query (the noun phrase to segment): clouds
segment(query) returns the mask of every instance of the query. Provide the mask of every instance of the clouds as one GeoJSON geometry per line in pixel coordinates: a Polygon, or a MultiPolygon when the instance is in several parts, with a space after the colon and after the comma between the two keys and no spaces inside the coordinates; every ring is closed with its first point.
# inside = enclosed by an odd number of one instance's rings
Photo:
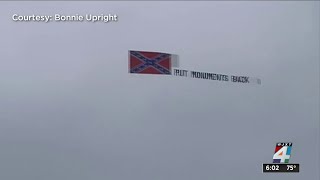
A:
{"type": "Polygon", "coordinates": [[[22,179],[108,179],[116,180],[134,179],[238,179],[254,179],[267,180],[280,175],[266,175],[261,173],[261,164],[271,162],[275,144],[279,141],[293,141],[292,158],[289,162],[300,163],[303,173],[282,177],[293,179],[318,179],[319,159],[313,158],[319,154],[319,54],[319,2],[93,2],[68,2],[50,3],[30,2],[26,3],[2,2],[1,13],[0,74],[0,138],[1,148],[0,178],[9,180],[22,179]],[[262,86],[253,86],[170,76],[149,76],[128,74],[128,53],[129,49],[157,51],[178,54],[181,68],[225,74],[247,75],[262,78],[262,86]],[[56,14],[110,13],[118,13],[120,19],[115,23],[15,23],[10,18],[15,13],[23,14],[38,13],[51,15],[56,14]]]}

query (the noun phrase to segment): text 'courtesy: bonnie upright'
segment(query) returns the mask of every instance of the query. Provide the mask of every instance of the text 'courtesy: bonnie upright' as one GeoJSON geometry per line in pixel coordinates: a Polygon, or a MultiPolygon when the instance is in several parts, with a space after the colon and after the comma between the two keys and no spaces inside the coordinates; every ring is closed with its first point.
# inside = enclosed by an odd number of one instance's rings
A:
{"type": "Polygon", "coordinates": [[[12,20],[16,22],[43,22],[47,23],[52,21],[59,22],[85,22],[83,21],[92,22],[105,22],[103,23],[112,22],[117,22],[118,20],[118,15],[114,14],[104,14],[94,15],[90,14],[82,15],[77,14],[73,15],[63,15],[59,14],[49,15],[34,15],[36,14],[29,15],[25,15],[13,14],[12,16],[12,20]]]}

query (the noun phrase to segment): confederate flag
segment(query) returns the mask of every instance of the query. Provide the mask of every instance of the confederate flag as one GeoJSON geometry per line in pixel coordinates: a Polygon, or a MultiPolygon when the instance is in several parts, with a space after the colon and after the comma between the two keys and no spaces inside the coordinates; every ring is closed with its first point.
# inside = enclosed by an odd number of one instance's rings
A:
{"type": "Polygon", "coordinates": [[[156,52],[135,51],[129,51],[129,69],[130,73],[151,74],[161,74],[170,75],[171,73],[171,54],[156,52]]]}

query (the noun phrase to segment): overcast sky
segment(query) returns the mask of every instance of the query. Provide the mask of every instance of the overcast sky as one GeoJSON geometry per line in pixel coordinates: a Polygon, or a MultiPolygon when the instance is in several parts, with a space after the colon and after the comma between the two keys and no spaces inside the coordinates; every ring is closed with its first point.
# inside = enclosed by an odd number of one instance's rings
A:
{"type": "Polygon", "coordinates": [[[0,2],[0,173],[0,179],[7,180],[176,180],[272,180],[276,179],[289,180],[319,180],[319,42],[320,2],[163,2],[0,2]],[[226,74],[245,75],[262,78],[262,85],[247,85],[171,76],[128,74],[128,53],[131,49],[171,53],[179,55],[181,69],[185,69],[226,74]],[[16,13],[23,15],[86,14],[117,13],[119,22],[107,23],[70,22],[66,23],[20,23],[11,21],[11,16],[16,13]],[[301,172],[297,174],[262,174],[261,163],[271,163],[276,142],[293,142],[291,163],[300,163],[301,172]]]}

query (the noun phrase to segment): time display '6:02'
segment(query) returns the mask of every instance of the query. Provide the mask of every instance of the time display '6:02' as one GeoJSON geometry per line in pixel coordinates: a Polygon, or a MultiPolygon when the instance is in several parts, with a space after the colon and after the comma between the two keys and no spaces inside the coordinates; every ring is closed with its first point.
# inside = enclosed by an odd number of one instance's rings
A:
{"type": "Polygon", "coordinates": [[[279,165],[273,164],[269,165],[266,165],[264,169],[267,171],[279,171],[279,165]]]}
{"type": "Polygon", "coordinates": [[[263,171],[264,173],[271,172],[299,172],[299,164],[263,164],[263,171]]]}

